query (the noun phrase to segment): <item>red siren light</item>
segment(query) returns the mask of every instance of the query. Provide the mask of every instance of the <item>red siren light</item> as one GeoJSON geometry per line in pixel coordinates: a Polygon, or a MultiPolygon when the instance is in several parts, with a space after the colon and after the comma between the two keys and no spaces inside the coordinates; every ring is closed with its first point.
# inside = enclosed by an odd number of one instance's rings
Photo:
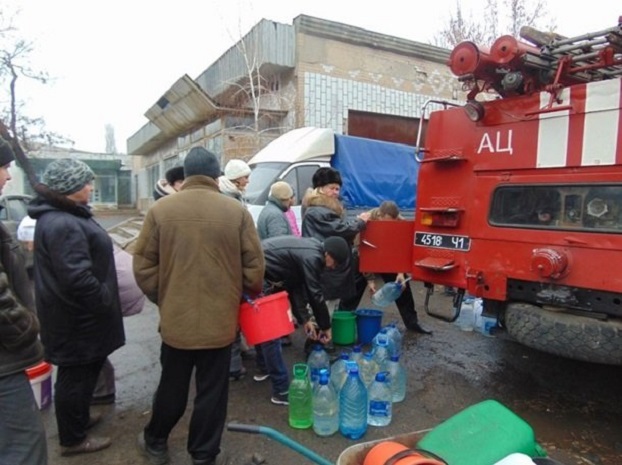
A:
{"type": "Polygon", "coordinates": [[[496,65],[490,56],[487,50],[482,50],[474,43],[470,41],[465,41],[455,46],[449,57],[449,66],[452,72],[457,76],[464,76],[470,74],[476,74],[485,73],[488,71],[493,71],[496,65]]]}
{"type": "Polygon", "coordinates": [[[499,64],[512,64],[516,65],[519,60],[525,55],[529,53],[536,55],[540,54],[539,49],[523,42],[518,41],[515,37],[509,35],[505,35],[498,38],[493,44],[490,50],[491,59],[499,64]]]}

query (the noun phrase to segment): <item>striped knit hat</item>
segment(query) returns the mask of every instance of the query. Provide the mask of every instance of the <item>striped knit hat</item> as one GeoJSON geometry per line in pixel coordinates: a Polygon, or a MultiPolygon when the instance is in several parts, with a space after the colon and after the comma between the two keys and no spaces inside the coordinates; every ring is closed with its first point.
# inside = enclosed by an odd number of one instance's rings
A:
{"type": "Polygon", "coordinates": [[[68,158],[55,160],[49,164],[43,173],[42,182],[48,186],[51,190],[63,195],[70,195],[80,190],[88,183],[94,180],[94,173],[88,165],[80,160],[68,158]]]}

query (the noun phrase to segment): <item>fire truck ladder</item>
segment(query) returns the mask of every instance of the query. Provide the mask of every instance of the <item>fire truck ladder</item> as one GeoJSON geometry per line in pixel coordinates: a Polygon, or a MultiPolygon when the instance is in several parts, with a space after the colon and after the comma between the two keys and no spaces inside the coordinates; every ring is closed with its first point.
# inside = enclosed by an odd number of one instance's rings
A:
{"type": "Polygon", "coordinates": [[[550,82],[553,76],[552,86],[556,87],[562,84],[597,81],[622,77],[622,17],[620,17],[617,26],[596,32],[570,38],[566,38],[552,33],[544,33],[527,26],[521,28],[520,33],[522,38],[541,48],[538,54],[526,53],[523,58],[523,65],[527,68],[534,68],[539,69],[542,77],[542,82],[550,82]]]}

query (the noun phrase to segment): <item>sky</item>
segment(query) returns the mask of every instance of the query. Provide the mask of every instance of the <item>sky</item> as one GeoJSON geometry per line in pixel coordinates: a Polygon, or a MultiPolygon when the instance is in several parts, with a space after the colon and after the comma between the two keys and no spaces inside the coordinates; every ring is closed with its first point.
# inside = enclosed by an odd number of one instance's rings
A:
{"type": "MultiPolygon", "coordinates": [[[[380,33],[425,43],[434,43],[434,38],[446,25],[458,1],[466,18],[481,15],[482,0],[436,0],[432,2],[324,0],[174,0],[103,0],[0,0],[0,7],[19,8],[15,23],[22,36],[35,44],[30,61],[32,68],[47,72],[52,79],[46,85],[18,80],[18,96],[25,101],[27,115],[44,117],[47,130],[59,133],[75,142],[73,147],[78,150],[105,152],[105,125],[114,126],[117,151],[125,152],[127,139],[148,122],[144,114],[175,81],[186,73],[194,79],[213,63],[262,18],[288,24],[301,14],[343,23],[380,33]]],[[[560,35],[575,36],[616,26],[622,7],[613,0],[590,0],[588,8],[563,0],[544,0],[560,35]]]]}

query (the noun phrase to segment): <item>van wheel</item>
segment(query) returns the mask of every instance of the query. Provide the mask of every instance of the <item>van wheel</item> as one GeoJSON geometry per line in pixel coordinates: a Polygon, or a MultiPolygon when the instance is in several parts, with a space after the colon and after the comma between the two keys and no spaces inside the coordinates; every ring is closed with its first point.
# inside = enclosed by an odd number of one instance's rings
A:
{"type": "Polygon", "coordinates": [[[622,322],[615,320],[603,321],[571,314],[560,311],[548,310],[534,305],[523,303],[513,303],[508,305],[505,314],[505,326],[510,336],[522,344],[541,351],[576,360],[613,365],[622,365],[622,322]]]}

